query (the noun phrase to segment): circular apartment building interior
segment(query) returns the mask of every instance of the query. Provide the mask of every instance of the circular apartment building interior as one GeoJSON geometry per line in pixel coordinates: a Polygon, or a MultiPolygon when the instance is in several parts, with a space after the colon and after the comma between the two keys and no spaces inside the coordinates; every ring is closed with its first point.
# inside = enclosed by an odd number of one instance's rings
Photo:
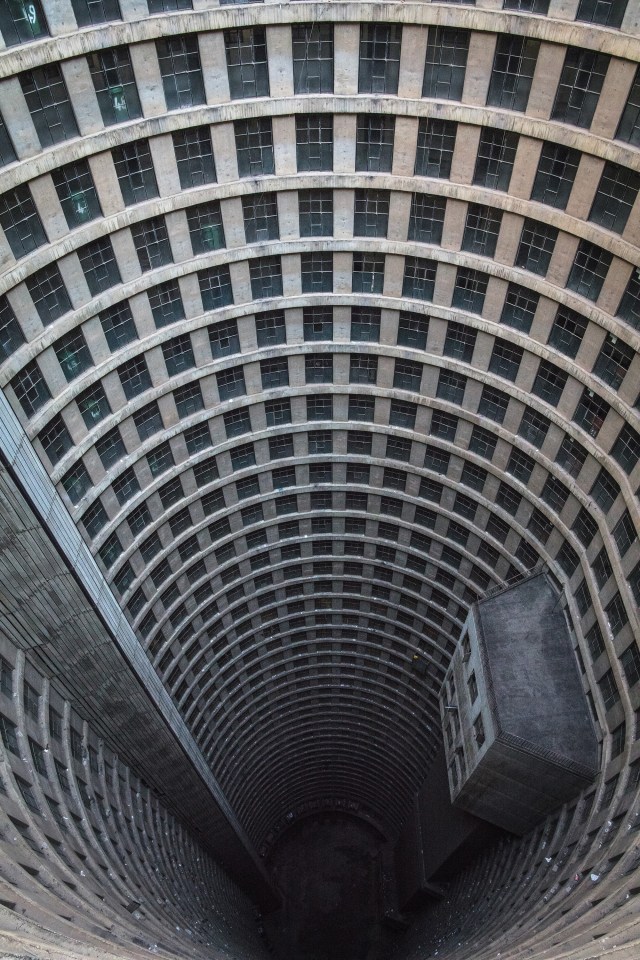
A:
{"type": "Polygon", "coordinates": [[[0,955],[40,960],[110,958],[340,960],[636,960],[640,953],[640,507],[640,3],[636,0],[526,0],[240,3],[211,0],[4,0],[0,5],[0,940],[0,955]]]}

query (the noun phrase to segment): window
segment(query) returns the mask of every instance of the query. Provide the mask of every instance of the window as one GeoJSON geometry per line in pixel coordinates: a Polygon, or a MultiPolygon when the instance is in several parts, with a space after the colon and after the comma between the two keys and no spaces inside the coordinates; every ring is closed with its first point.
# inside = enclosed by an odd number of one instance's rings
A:
{"type": "Polygon", "coordinates": [[[437,263],[428,259],[412,257],[405,257],[402,295],[430,302],[433,298],[437,263]]]}
{"type": "Polygon", "coordinates": [[[25,185],[20,185],[12,190],[0,195],[0,222],[7,241],[15,258],[19,259],[47,242],[47,238],[29,188],[25,185]]]}
{"type": "Polygon", "coordinates": [[[580,241],[573,265],[567,283],[567,288],[593,301],[597,300],[612,259],[611,253],[584,239],[580,241]]]}
{"type": "Polygon", "coordinates": [[[333,400],[332,396],[306,396],[307,418],[308,421],[330,420],[333,418],[333,400]]]}
{"type": "Polygon", "coordinates": [[[281,386],[289,386],[288,362],[286,357],[282,357],[270,360],[263,360],[260,365],[261,371],[262,385],[263,389],[270,389],[281,386]]]}
{"type": "Polygon", "coordinates": [[[358,115],[356,141],[356,170],[372,172],[391,172],[393,157],[395,118],[375,115],[358,115]]]}
{"type": "Polygon", "coordinates": [[[145,272],[173,262],[173,258],[164,216],[157,216],[131,226],[131,233],[138,257],[141,270],[145,272]]]}
{"type": "Polygon", "coordinates": [[[128,468],[112,481],[113,490],[121,507],[140,491],[140,486],[133,468],[128,468]]]}
{"type": "Polygon", "coordinates": [[[589,22],[618,29],[622,23],[627,6],[628,0],[580,0],[579,5],[575,20],[589,22]]]}
{"type": "Polygon", "coordinates": [[[300,237],[317,236],[333,236],[333,194],[331,190],[302,190],[298,192],[300,237]]]}
{"type": "Polygon", "coordinates": [[[377,379],[377,356],[366,354],[350,354],[350,361],[349,383],[354,383],[375,384],[377,379]]]}
{"type": "Polygon", "coordinates": [[[305,358],[305,383],[329,383],[333,382],[333,356],[330,354],[308,354],[305,358]]]}
{"type": "Polygon", "coordinates": [[[44,449],[52,464],[55,465],[60,461],[67,451],[73,447],[73,443],[62,417],[59,415],[52,419],[46,427],[39,433],[39,439],[44,449]]]}
{"type": "Polygon", "coordinates": [[[260,242],[279,238],[279,226],[276,193],[259,193],[258,194],[242,197],[242,203],[245,234],[247,243],[260,242]]]}
{"type": "Polygon", "coordinates": [[[571,528],[584,547],[587,548],[594,538],[597,532],[597,524],[587,509],[582,507],[576,517],[571,528]]]}
{"type": "Polygon", "coordinates": [[[618,307],[617,314],[634,328],[640,329],[640,268],[636,268],[633,272],[630,278],[625,292],[618,307]]]}
{"type": "Polygon", "coordinates": [[[13,162],[17,159],[15,151],[10,137],[7,128],[1,115],[0,116],[0,166],[6,165],[13,162]]]}
{"type": "Polygon", "coordinates": [[[77,252],[91,296],[96,296],[100,293],[121,282],[120,273],[111,242],[110,237],[103,237],[80,248],[77,252]]]}
{"type": "Polygon", "coordinates": [[[52,171],[52,179],[69,228],[72,229],[101,216],[102,212],[89,166],[85,159],[74,163],[67,164],[52,171]]]}
{"type": "Polygon", "coordinates": [[[577,441],[566,434],[556,456],[555,462],[571,476],[576,479],[579,474],[586,460],[587,452],[585,448],[577,441]]]}
{"type": "Polygon", "coordinates": [[[71,0],[77,24],[81,27],[122,19],[121,13],[118,0],[71,0]]]}
{"type": "Polygon", "coordinates": [[[217,181],[209,126],[199,126],[172,134],[173,143],[181,188],[188,189],[217,181]]]}
{"type": "Polygon", "coordinates": [[[593,368],[593,373],[610,386],[617,391],[621,385],[633,359],[634,351],[623,341],[611,334],[607,334],[593,368]]]}
{"type": "Polygon", "coordinates": [[[324,114],[310,114],[306,113],[295,117],[296,131],[296,147],[297,167],[298,171],[327,171],[333,169],[333,116],[324,114]]]}
{"type": "Polygon", "coordinates": [[[509,396],[501,391],[492,387],[484,385],[478,409],[479,414],[498,423],[503,423],[509,401],[509,396]]]}
{"type": "Polygon", "coordinates": [[[443,351],[444,356],[452,357],[467,363],[471,362],[476,340],[477,332],[472,328],[460,323],[450,321],[447,325],[447,329],[443,351]]]}
{"type": "Polygon", "coordinates": [[[526,109],[540,45],[539,41],[524,37],[513,36],[504,34],[498,37],[487,101],[488,105],[522,112],[526,109]]]}
{"type": "Polygon", "coordinates": [[[60,66],[56,63],[50,63],[19,75],[22,90],[41,145],[45,148],[78,135],[78,129],[60,66]]]}
{"type": "Polygon", "coordinates": [[[466,377],[453,371],[441,369],[439,375],[437,390],[436,396],[451,403],[461,405],[463,400],[467,379],[466,377]]]}
{"type": "Polygon", "coordinates": [[[297,24],[292,27],[293,64],[294,88],[295,94],[333,93],[333,25],[327,23],[297,24]]]}
{"type": "Polygon", "coordinates": [[[101,382],[98,382],[77,395],[76,402],[85,424],[89,431],[97,424],[112,412],[101,382]]]}
{"type": "Polygon", "coordinates": [[[466,68],[470,36],[469,31],[442,27],[429,27],[422,96],[424,97],[448,100],[461,100],[466,68]]]}
{"type": "Polygon", "coordinates": [[[462,250],[490,257],[494,256],[502,218],[502,211],[487,206],[471,203],[468,207],[462,245],[462,250]]]}
{"type": "Polygon", "coordinates": [[[353,253],[352,292],[375,293],[382,293],[384,284],[384,267],[385,259],[384,254],[353,253]]]}
{"type": "Polygon", "coordinates": [[[528,334],[539,302],[539,294],[519,284],[509,283],[501,315],[500,322],[528,334]]]}
{"type": "Polygon", "coordinates": [[[175,36],[155,41],[167,109],[171,110],[188,108],[205,102],[205,94],[197,38],[195,33],[183,36],[175,36]]]}
{"type": "Polygon", "coordinates": [[[112,153],[115,168],[125,205],[129,206],[158,196],[158,189],[148,140],[143,139],[128,143],[114,149],[112,153]]]}
{"type": "Polygon", "coordinates": [[[473,184],[507,192],[509,186],[519,138],[517,134],[507,131],[486,127],[482,127],[481,134],[473,180],[473,184]]]}
{"type": "Polygon", "coordinates": [[[602,466],[590,491],[590,495],[596,504],[606,513],[612,507],[620,492],[619,486],[604,467],[602,466]]]}
{"type": "Polygon", "coordinates": [[[88,60],[91,74],[103,122],[107,126],[139,118],[142,113],[128,48],[124,45],[113,48],[89,53],[88,60]]]}
{"type": "Polygon", "coordinates": [[[51,395],[37,363],[34,359],[24,367],[11,381],[11,386],[26,416],[30,417],[50,399],[51,395]]]}
{"type": "Polygon", "coordinates": [[[233,294],[229,269],[226,264],[219,267],[212,268],[198,272],[198,278],[204,311],[211,310],[233,303],[233,294]]]}
{"type": "Polygon", "coordinates": [[[542,360],[539,365],[532,389],[532,393],[553,406],[557,406],[567,381],[568,377],[567,373],[548,361],[542,360]]]}
{"type": "Polygon", "coordinates": [[[0,7],[0,28],[4,40],[7,47],[31,41],[50,34],[40,1],[41,0],[29,0],[28,3],[7,2],[0,7]]]}
{"type": "Polygon", "coordinates": [[[294,454],[293,439],[292,435],[288,434],[269,438],[269,455],[271,460],[292,457],[294,454]]]}
{"type": "Polygon", "coordinates": [[[386,190],[359,190],[355,191],[354,236],[377,237],[386,237],[388,227],[389,205],[390,192],[386,190]]]}
{"type": "Polygon", "coordinates": [[[630,424],[625,423],[620,432],[611,450],[611,455],[629,476],[633,471],[640,458],[640,434],[630,424]]]}
{"type": "Polygon", "coordinates": [[[587,49],[568,47],[565,60],[552,112],[551,119],[561,121],[584,128],[590,128],[609,63],[609,56],[587,49]]]}
{"type": "Polygon", "coordinates": [[[71,309],[71,303],[65,286],[59,271],[57,264],[53,263],[39,270],[26,279],[27,288],[43,325],[47,326],[71,309]]]}
{"type": "Polygon", "coordinates": [[[564,541],[561,546],[556,555],[556,560],[567,577],[571,577],[579,566],[579,558],[577,553],[568,542],[564,541]]]}
{"type": "Polygon", "coordinates": [[[161,344],[168,375],[171,377],[191,368],[195,367],[195,359],[192,347],[190,336],[186,334],[174,338],[161,344]]]}
{"type": "Polygon", "coordinates": [[[100,313],[100,322],[108,345],[111,352],[115,352],[131,341],[137,339],[137,332],[128,301],[123,301],[100,313]]]}
{"type": "Polygon", "coordinates": [[[392,400],[390,405],[389,420],[390,426],[396,426],[412,430],[415,428],[415,423],[417,411],[417,404],[399,400],[392,400]]]}
{"type": "Polygon", "coordinates": [[[217,373],[216,375],[220,400],[224,401],[239,396],[246,395],[246,390],[243,369],[240,365],[217,373]]]}
{"type": "Polygon", "coordinates": [[[202,423],[185,430],[184,437],[188,452],[192,456],[211,446],[212,442],[209,428],[207,423],[202,423]]]}
{"type": "Polygon", "coordinates": [[[108,522],[108,517],[104,508],[99,498],[86,510],[82,517],[82,522],[89,537],[94,539],[108,522]]]}
{"type": "Polygon", "coordinates": [[[360,30],[360,52],[358,86],[358,93],[368,93],[397,94],[398,84],[402,29],[399,24],[362,24],[360,30]]]}
{"type": "Polygon", "coordinates": [[[255,322],[257,343],[259,347],[276,345],[286,343],[286,327],[284,311],[267,311],[255,317],[255,322]]]}
{"type": "Polygon", "coordinates": [[[152,477],[156,477],[167,471],[175,463],[169,442],[165,442],[154,449],[147,456],[147,461],[152,477]]]}
{"type": "Polygon", "coordinates": [[[240,344],[237,326],[237,322],[234,319],[213,325],[208,328],[211,351],[214,358],[218,358],[235,354],[240,352],[240,344]]]}
{"type": "Polygon", "coordinates": [[[398,323],[397,344],[410,347],[414,349],[425,350],[427,342],[429,318],[421,315],[403,311],[400,314],[398,323]]]}
{"type": "Polygon", "coordinates": [[[539,498],[551,507],[554,511],[561,512],[569,496],[569,491],[563,482],[550,474],[546,480],[539,498]]]}
{"type": "Polygon", "coordinates": [[[491,359],[489,365],[489,371],[503,378],[512,382],[516,380],[523,354],[523,349],[507,340],[496,338],[493,349],[491,359]]]}
{"type": "Polygon", "coordinates": [[[572,189],[580,158],[580,151],[547,141],[542,149],[532,192],[531,199],[538,201],[559,209],[565,210],[572,189]]]}
{"type": "Polygon", "coordinates": [[[546,275],[558,235],[558,229],[526,217],[523,227],[515,262],[516,266],[542,276],[546,275]]]}
{"type": "Polygon", "coordinates": [[[617,233],[623,232],[636,199],[640,185],[640,174],[630,169],[610,161],[605,164],[597,192],[593,202],[589,216],[589,220],[617,233]]]}
{"type": "Polygon", "coordinates": [[[616,593],[605,609],[605,613],[611,630],[614,636],[618,634],[628,622],[628,618],[624,604],[619,593],[616,593]]]}
{"type": "Polygon", "coordinates": [[[278,296],[282,296],[282,274],[280,256],[268,256],[254,259],[250,263],[250,277],[252,296],[255,299],[278,296]]]}
{"type": "Polygon", "coordinates": [[[569,308],[560,305],[549,335],[548,344],[554,347],[561,352],[572,359],[576,356],[588,324],[587,319],[569,308]]]}
{"type": "Polygon", "coordinates": [[[428,243],[439,244],[441,240],[446,204],[446,199],[425,194],[417,194],[412,194],[408,239],[428,243]]]}
{"type": "Polygon", "coordinates": [[[92,481],[83,463],[79,462],[66,473],[62,478],[61,482],[64,489],[71,502],[75,505],[79,503],[86,493],[92,486],[92,481]]]}
{"type": "Polygon", "coordinates": [[[145,357],[140,355],[120,365],[117,370],[125,396],[129,400],[151,388],[152,384],[145,357]]]}
{"type": "Polygon", "coordinates": [[[637,146],[640,145],[640,68],[638,68],[616,134],[616,138],[637,146]]]}
{"type": "Polygon", "coordinates": [[[482,492],[488,475],[488,471],[470,462],[466,462],[463,468],[461,476],[461,483],[479,492],[482,492]]]}
{"type": "Polygon", "coordinates": [[[301,284],[303,293],[326,292],[333,292],[333,253],[317,252],[301,254],[301,284]]]}
{"type": "Polygon", "coordinates": [[[408,361],[397,359],[395,363],[393,384],[394,388],[406,390],[418,393],[420,392],[422,378],[423,368],[422,364],[414,361],[408,361]]]}
{"type": "Polygon", "coordinates": [[[606,549],[603,547],[599,552],[591,564],[595,580],[599,589],[602,590],[605,585],[612,575],[613,571],[606,549]]]}
{"type": "Polygon", "coordinates": [[[351,326],[350,339],[354,342],[358,341],[363,342],[379,342],[380,328],[381,312],[378,308],[357,307],[353,307],[351,311],[351,326]]]}
{"type": "Polygon", "coordinates": [[[183,419],[203,409],[204,405],[201,389],[199,383],[191,383],[178,388],[174,392],[174,399],[179,418],[183,419]]]}
{"type": "Polygon", "coordinates": [[[484,303],[489,277],[482,272],[468,268],[458,267],[451,306],[473,313],[481,315],[484,307],[484,303]]]}
{"type": "Polygon", "coordinates": [[[420,175],[443,179],[449,179],[456,137],[457,127],[456,122],[431,118],[422,118],[419,122],[414,175],[420,175]]]}
{"type": "Polygon", "coordinates": [[[621,665],[624,671],[627,682],[630,687],[634,686],[640,678],[640,651],[637,644],[634,642],[626,649],[620,658],[621,665]]]}
{"type": "Polygon", "coordinates": [[[230,92],[232,99],[269,96],[269,85],[265,28],[261,27],[233,29],[224,31],[224,35],[230,92]]]}
{"type": "Polygon", "coordinates": [[[624,557],[635,541],[636,537],[636,531],[628,509],[625,510],[613,530],[613,536],[621,557],[624,557]]]}
{"type": "Polygon", "coordinates": [[[371,397],[359,397],[350,395],[348,403],[348,420],[355,422],[373,422],[375,410],[375,398],[371,397]]]}
{"type": "Polygon", "coordinates": [[[189,226],[189,236],[191,240],[191,247],[195,256],[210,250],[219,250],[225,243],[220,210],[220,204],[218,200],[212,200],[207,203],[200,203],[196,206],[187,208],[187,222],[189,226]]]}
{"type": "Polygon", "coordinates": [[[192,0],[148,0],[149,13],[153,14],[165,12],[171,12],[175,10],[186,9],[192,9],[192,0]]]}
{"type": "Polygon", "coordinates": [[[287,398],[282,400],[273,400],[265,402],[265,414],[267,426],[272,427],[291,423],[291,409],[290,400],[287,398]]]}
{"type": "Polygon", "coordinates": [[[116,533],[112,533],[107,539],[99,550],[97,554],[107,570],[111,568],[122,552],[122,546],[116,533]]]}
{"type": "Polygon", "coordinates": [[[185,313],[179,286],[177,280],[172,280],[151,288],[147,292],[148,297],[155,324],[158,329],[184,319],[185,313]]]}
{"type": "Polygon", "coordinates": [[[74,380],[82,373],[93,365],[93,360],[82,331],[77,329],[54,342],[53,346],[59,363],[67,382],[74,380]]]}
{"type": "Polygon", "coordinates": [[[259,119],[239,120],[234,123],[238,169],[240,177],[250,177],[275,173],[272,131],[272,122],[270,118],[257,118],[259,119]]]}
{"type": "Polygon", "coordinates": [[[486,459],[491,460],[495,451],[497,440],[497,435],[476,424],[473,428],[471,437],[469,443],[469,450],[486,459]]]}
{"type": "Polygon", "coordinates": [[[227,439],[242,435],[251,432],[251,422],[248,408],[242,408],[223,413],[223,418],[227,439]]]}
{"type": "Polygon", "coordinates": [[[550,421],[541,414],[529,407],[527,407],[524,412],[518,430],[518,435],[529,442],[539,450],[544,443],[550,426],[550,421]]]}

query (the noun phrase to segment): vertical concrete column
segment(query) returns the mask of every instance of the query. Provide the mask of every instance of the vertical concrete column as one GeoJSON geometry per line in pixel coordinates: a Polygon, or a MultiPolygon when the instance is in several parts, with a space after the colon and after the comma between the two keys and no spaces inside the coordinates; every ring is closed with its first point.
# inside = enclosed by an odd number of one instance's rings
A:
{"type": "Polygon", "coordinates": [[[266,27],[270,92],[271,98],[293,97],[293,60],[291,27],[287,25],[266,27]]]}
{"type": "Polygon", "coordinates": [[[229,265],[234,301],[236,304],[240,304],[252,301],[249,268],[248,262],[244,260],[229,265]]]}
{"type": "Polygon", "coordinates": [[[561,232],[560,231],[551,259],[546,279],[551,283],[554,283],[561,287],[565,287],[569,273],[573,264],[579,241],[577,237],[561,232]]]}
{"type": "Polygon", "coordinates": [[[109,217],[125,209],[113,161],[110,152],[105,152],[88,157],[88,162],[95,185],[103,215],[109,217]]]}
{"type": "Polygon", "coordinates": [[[334,173],[339,174],[352,174],[355,170],[357,116],[352,114],[336,114],[334,118],[334,173]]]}
{"type": "Polygon", "coordinates": [[[462,103],[480,106],[485,106],[492,72],[492,67],[497,39],[495,35],[477,32],[471,32],[464,86],[462,96],[462,103]]]}
{"type": "Polygon", "coordinates": [[[120,8],[122,15],[124,21],[144,19],[149,15],[147,0],[119,0],[120,8]]]}
{"type": "Polygon", "coordinates": [[[407,241],[411,206],[411,194],[406,192],[392,191],[390,195],[389,216],[388,239],[396,241],[407,241]]]}
{"type": "Polygon", "coordinates": [[[452,182],[471,185],[472,181],[481,133],[481,127],[465,124],[458,124],[451,168],[451,178],[452,182]]]}
{"type": "Polygon", "coordinates": [[[499,263],[503,263],[510,266],[514,263],[524,222],[524,218],[518,215],[505,211],[502,218],[494,259],[499,263]]]}
{"type": "MultiPolygon", "coordinates": [[[[443,306],[450,306],[454,289],[457,270],[455,264],[441,263],[438,264],[433,300],[435,304],[443,306]]],[[[434,322],[432,318],[430,325],[434,322]]]]}
{"type": "Polygon", "coordinates": [[[442,236],[441,246],[445,249],[455,251],[460,250],[466,220],[468,203],[461,201],[449,199],[446,205],[442,236]]]}
{"type": "Polygon", "coordinates": [[[215,161],[217,179],[219,183],[223,183],[239,179],[238,171],[236,147],[233,123],[219,123],[211,126],[212,145],[215,161]]]}
{"type": "Polygon", "coordinates": [[[300,254],[283,254],[281,257],[283,288],[283,296],[288,297],[299,296],[301,293],[301,261],[300,254]]]}
{"type": "Polygon", "coordinates": [[[230,101],[230,94],[223,31],[201,33],[198,38],[206,100],[208,104],[224,103],[230,101]]]}
{"type": "Polygon", "coordinates": [[[286,240],[300,237],[299,236],[298,200],[296,191],[279,191],[277,195],[277,200],[279,227],[281,240],[286,240]]]}
{"type": "Polygon", "coordinates": [[[149,145],[158,186],[160,197],[173,196],[180,193],[181,189],[174,147],[171,135],[167,134],[150,138],[149,145]]]}
{"type": "Polygon", "coordinates": [[[275,169],[278,176],[294,175],[297,171],[296,140],[296,130],[295,119],[292,115],[284,117],[274,117],[272,122],[274,149],[275,169]]]}
{"type": "MultiPolygon", "coordinates": [[[[333,258],[333,271],[334,293],[350,293],[352,286],[352,254],[347,252],[335,252],[333,258]]],[[[335,337],[335,307],[334,309],[334,339],[335,337]]]]}
{"type": "Polygon", "coordinates": [[[103,129],[104,126],[87,60],[82,57],[66,61],[62,61],[61,68],[76,118],[80,135],[85,136],[103,129]]]}
{"type": "Polygon", "coordinates": [[[126,283],[140,276],[142,271],[141,270],[137,253],[133,241],[130,230],[122,229],[111,235],[112,244],[115,256],[123,283],[126,283]]]}
{"type": "Polygon", "coordinates": [[[509,186],[509,194],[523,199],[529,199],[531,194],[542,148],[542,142],[522,135],[519,140],[511,178],[509,186]]]}
{"type": "Polygon", "coordinates": [[[580,0],[550,0],[548,15],[549,18],[570,20],[574,22],[580,0]]]}
{"type": "Polygon", "coordinates": [[[625,290],[633,274],[637,275],[638,268],[614,256],[606,277],[598,301],[598,306],[614,316],[621,300],[621,291],[625,290]]]}
{"type": "Polygon", "coordinates": [[[50,242],[54,242],[69,233],[69,229],[56,192],[51,176],[48,174],[30,181],[29,185],[34,201],[50,242]]]}
{"type": "Polygon", "coordinates": [[[178,279],[179,288],[185,311],[185,318],[190,319],[203,314],[203,308],[198,279],[196,274],[192,273],[183,276],[178,279]]]}
{"type": "Polygon", "coordinates": [[[78,257],[76,253],[73,253],[59,260],[57,264],[69,295],[73,308],[76,309],[89,301],[91,297],[87,283],[78,257]]]}
{"type": "Polygon", "coordinates": [[[146,42],[144,43],[130,45],[129,49],[131,61],[144,118],[164,115],[167,110],[155,43],[146,42]]]}
{"type": "Polygon", "coordinates": [[[422,94],[428,34],[428,28],[424,26],[404,25],[403,30],[402,46],[399,75],[398,97],[418,100],[422,94]]]}
{"type": "Polygon", "coordinates": [[[402,293],[404,270],[404,257],[395,255],[387,254],[385,258],[385,266],[383,296],[392,297],[401,297],[402,293]]]}
{"type": "Polygon", "coordinates": [[[173,258],[175,263],[182,263],[191,260],[193,256],[191,241],[186,214],[185,210],[176,210],[166,215],[165,219],[173,258]]]}
{"type": "Polygon", "coordinates": [[[359,43],[359,34],[360,28],[358,24],[341,24],[339,29],[334,31],[334,93],[338,96],[349,96],[358,93],[359,43]]]}
{"type": "Polygon", "coordinates": [[[566,50],[562,45],[543,42],[540,46],[527,106],[527,115],[542,119],[549,119],[553,105],[564,62],[566,50]]]}
{"type": "Polygon", "coordinates": [[[0,101],[2,105],[2,114],[4,122],[8,130],[18,159],[24,159],[40,152],[41,148],[35,127],[26,103],[19,80],[15,77],[0,81],[0,101]]]}
{"type": "Polygon", "coordinates": [[[229,249],[244,246],[245,240],[244,221],[241,200],[239,197],[234,197],[225,199],[221,201],[221,215],[224,229],[226,246],[229,249]]]}
{"type": "Polygon", "coordinates": [[[47,23],[51,36],[55,36],[72,33],[77,29],[77,23],[70,3],[63,2],[63,0],[50,0],[46,5],[45,15],[47,23]]]}
{"type": "Polygon", "coordinates": [[[21,283],[7,291],[5,295],[9,303],[19,322],[27,341],[32,340],[42,332],[43,326],[33,304],[33,302],[24,283],[21,283]]]}
{"type": "Polygon", "coordinates": [[[607,138],[614,138],[619,121],[626,104],[628,93],[633,81],[637,64],[629,61],[612,58],[609,65],[593,119],[590,130],[594,135],[607,138]]]}
{"type": "Polygon", "coordinates": [[[640,8],[637,4],[629,3],[626,9],[621,26],[621,32],[634,35],[640,35],[640,8]]]}
{"type": "Polygon", "coordinates": [[[335,190],[333,195],[334,197],[334,237],[337,239],[353,238],[354,209],[355,193],[353,190],[335,190]]]}
{"type": "Polygon", "coordinates": [[[416,153],[419,122],[416,118],[397,117],[395,122],[394,149],[392,169],[393,176],[411,177],[414,173],[415,159],[416,153]]]}
{"type": "Polygon", "coordinates": [[[587,220],[600,180],[604,165],[604,161],[599,158],[582,153],[576,176],[576,184],[579,189],[573,189],[566,208],[567,214],[582,220],[587,220]]]}

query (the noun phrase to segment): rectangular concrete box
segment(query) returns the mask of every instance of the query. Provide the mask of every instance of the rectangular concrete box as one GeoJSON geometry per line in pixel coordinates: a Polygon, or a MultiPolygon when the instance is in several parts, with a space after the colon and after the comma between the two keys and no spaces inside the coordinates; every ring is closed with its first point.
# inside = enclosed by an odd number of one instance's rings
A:
{"type": "Polygon", "coordinates": [[[576,794],[596,776],[598,755],[597,739],[582,686],[561,599],[547,574],[541,573],[473,605],[443,684],[440,701],[451,800],[456,806],[512,832],[522,834],[576,794]]]}

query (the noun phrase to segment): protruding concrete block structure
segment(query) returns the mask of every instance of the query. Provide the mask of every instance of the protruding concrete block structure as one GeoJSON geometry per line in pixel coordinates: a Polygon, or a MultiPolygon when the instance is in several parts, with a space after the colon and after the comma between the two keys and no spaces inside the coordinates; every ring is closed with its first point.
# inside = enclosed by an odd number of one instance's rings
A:
{"type": "Polygon", "coordinates": [[[597,775],[597,741],[579,675],[561,599],[547,574],[540,573],[472,606],[442,688],[440,701],[452,803],[464,810],[515,833],[522,834],[587,785],[597,775]]]}

